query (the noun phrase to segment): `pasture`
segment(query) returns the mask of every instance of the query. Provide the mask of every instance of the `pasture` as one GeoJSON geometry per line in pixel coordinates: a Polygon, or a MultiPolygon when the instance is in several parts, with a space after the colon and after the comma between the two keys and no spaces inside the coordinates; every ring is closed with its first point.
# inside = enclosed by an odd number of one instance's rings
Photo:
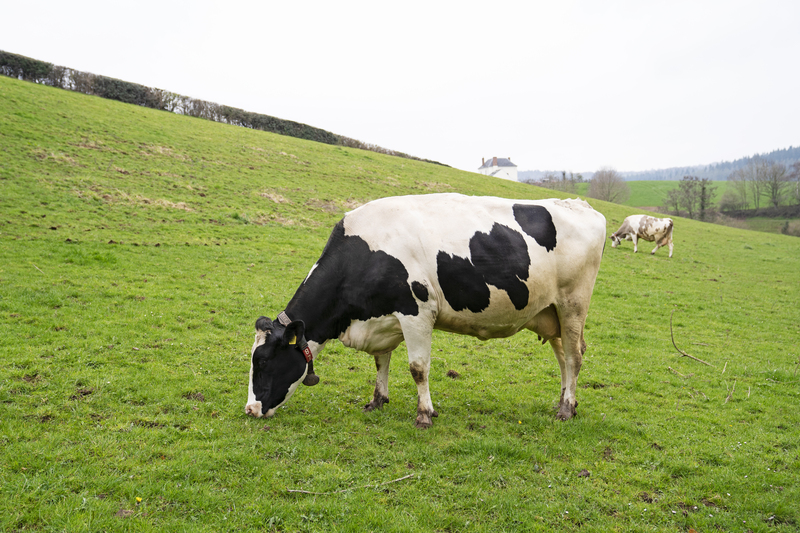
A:
{"type": "MultiPolygon", "coordinates": [[[[586,327],[587,352],[578,382],[578,415],[567,423],[554,420],[560,376],[552,351],[529,333],[491,342],[436,332],[430,381],[434,405],[440,414],[429,431],[414,430],[416,392],[402,344],[392,359],[390,403],[378,412],[362,413],[373,391],[374,361],[333,341],[314,364],[322,383],[299,390],[272,420],[244,416],[254,321],[280,312],[319,255],[332,227],[345,211],[379,196],[449,191],[523,198],[558,197],[556,192],[413,161],[320,144],[173,115],[0,77],[0,480],[0,531],[525,531],[796,531],[800,524],[800,348],[800,238],[746,231],[675,218],[675,254],[632,252],[632,243],[606,247],[586,327]],[[670,315],[677,347],[712,366],[682,356],[671,344],[670,315]]],[[[609,234],[636,209],[589,200],[607,218],[609,234]]]]}

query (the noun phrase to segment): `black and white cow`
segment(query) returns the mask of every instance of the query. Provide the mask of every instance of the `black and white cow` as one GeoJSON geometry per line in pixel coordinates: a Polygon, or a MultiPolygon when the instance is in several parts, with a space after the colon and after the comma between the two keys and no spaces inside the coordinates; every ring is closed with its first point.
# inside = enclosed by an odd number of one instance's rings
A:
{"type": "Polygon", "coordinates": [[[606,222],[603,216],[582,199],[531,201],[444,194],[383,198],[347,213],[335,227],[322,254],[275,323],[263,316],[256,321],[246,413],[257,417],[274,415],[276,408],[287,401],[301,383],[316,384],[311,361],[329,340],[338,338],[344,345],[372,354],[378,371],[373,398],[363,409],[370,412],[388,402],[388,376],[391,353],[404,339],[407,345],[410,370],[418,391],[417,427],[428,428],[437,414],[431,400],[428,380],[431,358],[432,330],[437,329],[485,339],[510,336],[525,328],[533,331],[550,343],[561,368],[561,397],[557,416],[565,421],[575,415],[577,379],[586,345],[582,334],[604,246],[606,222]]]}
{"type": "Polygon", "coordinates": [[[655,253],[660,247],[669,245],[669,257],[671,258],[673,254],[673,221],[669,218],[657,218],[646,215],[631,215],[624,220],[620,228],[609,237],[612,242],[612,247],[616,248],[620,243],[622,239],[631,240],[634,245],[634,253],[638,252],[638,239],[643,239],[650,242],[655,241],[657,246],[652,250],[651,255],[655,253]]]}

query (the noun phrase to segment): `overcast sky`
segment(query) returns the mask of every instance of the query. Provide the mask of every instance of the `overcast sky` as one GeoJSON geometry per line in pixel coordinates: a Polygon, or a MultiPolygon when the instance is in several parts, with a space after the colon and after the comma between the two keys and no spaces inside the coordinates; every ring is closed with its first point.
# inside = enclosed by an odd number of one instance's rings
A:
{"type": "Polygon", "coordinates": [[[150,1],[25,0],[5,3],[0,34],[0,49],[84,71],[105,75],[239,108],[301,122],[373,144],[474,171],[485,157],[510,157],[520,170],[594,171],[603,166],[629,171],[709,163],[800,145],[800,0],[540,1],[350,1],[150,1]]]}

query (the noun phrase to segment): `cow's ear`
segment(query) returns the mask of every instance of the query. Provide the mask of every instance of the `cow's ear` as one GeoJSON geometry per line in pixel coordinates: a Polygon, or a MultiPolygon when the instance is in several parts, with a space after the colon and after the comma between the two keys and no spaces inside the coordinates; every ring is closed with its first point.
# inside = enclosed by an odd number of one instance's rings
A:
{"type": "Polygon", "coordinates": [[[273,330],[273,324],[270,318],[262,316],[257,319],[255,326],[257,331],[261,331],[270,332],[273,330]]]}
{"type": "Polygon", "coordinates": [[[284,346],[291,345],[297,345],[300,338],[304,335],[305,327],[303,321],[293,321],[287,326],[283,336],[282,342],[284,346]]]}

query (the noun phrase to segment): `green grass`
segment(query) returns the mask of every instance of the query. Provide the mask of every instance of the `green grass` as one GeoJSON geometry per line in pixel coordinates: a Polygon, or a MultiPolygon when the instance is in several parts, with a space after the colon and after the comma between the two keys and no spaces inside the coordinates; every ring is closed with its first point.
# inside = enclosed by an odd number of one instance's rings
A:
{"type": "Polygon", "coordinates": [[[679,181],[629,181],[628,184],[631,191],[631,195],[625,205],[636,207],[661,207],[664,203],[664,199],[669,191],[678,187],[679,181]]]}
{"type": "MultiPolygon", "coordinates": [[[[678,188],[680,181],[629,181],[628,184],[630,188],[631,194],[628,200],[623,204],[632,207],[663,207],[665,197],[669,191],[678,188]]],[[[715,201],[717,203],[726,190],[732,186],[728,181],[716,181],[711,184],[716,188],[715,201]]]]}
{"type": "MultiPolygon", "coordinates": [[[[259,314],[277,315],[321,252],[331,227],[351,206],[380,196],[448,191],[526,198],[557,196],[551,191],[413,161],[297,140],[116,103],[0,77],[0,531],[583,531],[795,531],[800,523],[799,436],[800,239],[745,231],[676,218],[675,256],[633,254],[630,243],[606,248],[587,325],[588,350],[579,380],[578,417],[562,424],[554,419],[560,376],[551,350],[529,333],[489,342],[438,332],[435,336],[430,390],[440,416],[429,431],[414,430],[416,393],[402,345],[394,354],[389,404],[381,412],[361,413],[373,390],[373,358],[332,342],[315,365],[322,383],[299,391],[272,420],[244,416],[253,325],[259,314]],[[675,340],[683,350],[714,365],[706,366],[679,355],[670,342],[669,318],[673,310],[675,340]]],[[[613,230],[636,209],[593,201],[613,230]]]]}

